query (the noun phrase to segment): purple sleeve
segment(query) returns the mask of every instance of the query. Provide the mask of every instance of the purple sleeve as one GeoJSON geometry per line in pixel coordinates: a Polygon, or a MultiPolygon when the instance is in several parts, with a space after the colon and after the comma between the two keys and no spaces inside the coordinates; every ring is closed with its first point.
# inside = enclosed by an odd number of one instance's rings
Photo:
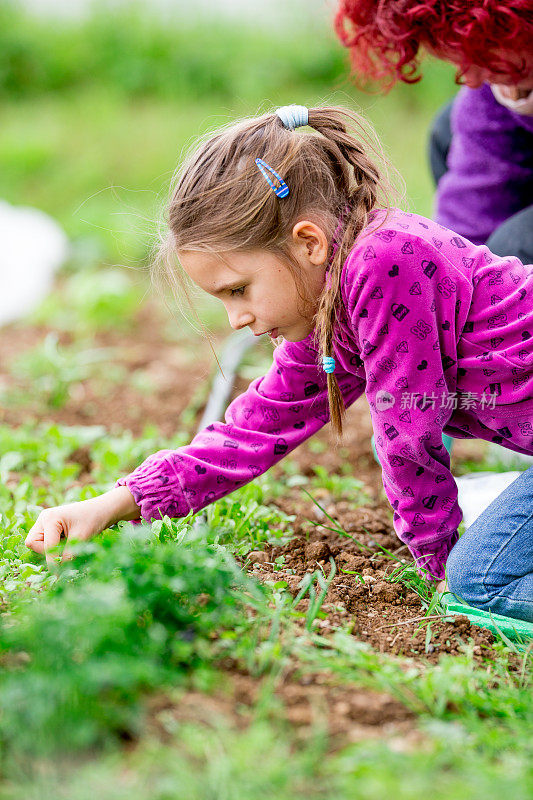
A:
{"type": "MultiPolygon", "coordinates": [[[[274,351],[274,362],[267,375],[252,382],[247,391],[233,401],[226,412],[225,423],[215,422],[199,433],[188,446],[173,450],[162,450],[147,458],[134,472],[118,481],[116,485],[127,485],[145,520],[158,519],[165,515],[181,518],[191,511],[195,512],[250,481],[265,471],[322,427],[329,419],[325,374],[317,368],[317,351],[309,345],[309,338],[299,343],[285,343],[274,351]]],[[[342,384],[346,406],[352,403],[364,392],[364,381],[339,370],[338,379],[342,384]]]]}
{"type": "Polygon", "coordinates": [[[461,297],[466,305],[469,291],[465,278],[432,245],[410,233],[397,233],[391,244],[386,245],[375,237],[363,255],[365,270],[351,293],[348,310],[358,335],[367,381],[366,394],[369,404],[385,492],[394,510],[394,526],[397,534],[424,568],[435,578],[443,579],[446,558],[458,538],[457,529],[463,516],[457,502],[457,487],[450,471],[450,458],[442,442],[443,428],[452,412],[441,410],[441,393],[455,392],[457,362],[456,343],[458,337],[455,304],[456,298],[461,297]]]}
{"type": "Polygon", "coordinates": [[[533,202],[533,117],[518,114],[498,103],[489,85],[485,84],[479,89],[463,88],[455,98],[451,116],[452,139],[448,156],[448,170],[439,182],[436,201],[436,221],[464,236],[476,244],[483,244],[501,223],[533,202]]]}

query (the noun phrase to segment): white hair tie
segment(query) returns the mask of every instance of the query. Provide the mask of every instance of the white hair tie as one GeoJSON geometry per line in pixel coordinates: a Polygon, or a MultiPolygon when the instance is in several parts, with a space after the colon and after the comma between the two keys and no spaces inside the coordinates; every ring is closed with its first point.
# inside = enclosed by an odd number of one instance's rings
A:
{"type": "Polygon", "coordinates": [[[308,111],[307,107],[300,105],[289,105],[278,108],[275,112],[281,120],[286,129],[294,130],[295,128],[308,125],[308,111]]]}

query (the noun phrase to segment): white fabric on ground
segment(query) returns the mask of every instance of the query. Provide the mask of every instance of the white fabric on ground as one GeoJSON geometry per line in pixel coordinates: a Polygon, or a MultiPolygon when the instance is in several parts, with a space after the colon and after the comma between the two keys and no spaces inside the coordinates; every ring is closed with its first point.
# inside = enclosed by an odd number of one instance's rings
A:
{"type": "Polygon", "coordinates": [[[11,322],[31,312],[51,290],[54,273],[64,262],[68,255],[68,239],[58,223],[42,211],[28,207],[15,207],[0,200],[0,317],[0,326],[11,322]]]}
{"type": "Polygon", "coordinates": [[[458,502],[463,512],[463,521],[467,529],[478,517],[521,473],[517,470],[501,473],[486,472],[474,473],[455,478],[458,488],[458,502]]]}

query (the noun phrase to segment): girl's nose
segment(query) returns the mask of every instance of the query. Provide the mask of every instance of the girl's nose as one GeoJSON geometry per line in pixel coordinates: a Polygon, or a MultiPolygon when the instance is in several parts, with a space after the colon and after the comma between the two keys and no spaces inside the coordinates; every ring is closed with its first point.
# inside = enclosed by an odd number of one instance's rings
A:
{"type": "Polygon", "coordinates": [[[235,330],[239,330],[247,326],[252,324],[255,318],[250,311],[234,309],[235,310],[228,310],[228,317],[231,327],[235,330]]]}

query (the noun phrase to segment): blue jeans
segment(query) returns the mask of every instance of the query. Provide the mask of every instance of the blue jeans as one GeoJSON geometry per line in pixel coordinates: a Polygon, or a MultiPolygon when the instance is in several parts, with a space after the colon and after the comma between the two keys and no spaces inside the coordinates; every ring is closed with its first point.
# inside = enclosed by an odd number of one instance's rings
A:
{"type": "Polygon", "coordinates": [[[533,465],[512,482],[484,511],[466,531],[453,548],[446,563],[446,574],[450,591],[460,600],[480,609],[533,623],[533,465]]]}

